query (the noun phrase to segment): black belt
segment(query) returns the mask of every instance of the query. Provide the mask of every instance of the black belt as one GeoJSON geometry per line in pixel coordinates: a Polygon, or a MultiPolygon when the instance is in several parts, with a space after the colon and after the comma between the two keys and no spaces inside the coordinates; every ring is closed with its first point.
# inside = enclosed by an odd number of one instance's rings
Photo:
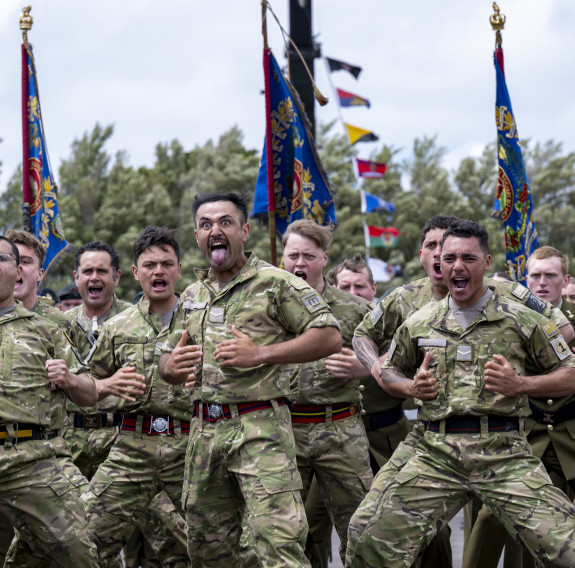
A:
{"type": "Polygon", "coordinates": [[[402,404],[384,412],[361,416],[364,424],[366,431],[372,431],[395,424],[404,416],[402,404]]]}
{"type": "MultiPolygon", "coordinates": [[[[476,433],[481,431],[481,417],[467,415],[451,416],[442,421],[424,421],[425,430],[430,430],[436,432],[440,432],[441,422],[445,422],[445,433],[457,434],[458,433],[476,433]]],[[[488,421],[488,431],[494,431],[507,432],[519,429],[519,422],[518,418],[493,415],[487,415],[488,421]]]]}
{"type": "Polygon", "coordinates": [[[85,414],[74,412],[68,414],[73,418],[73,424],[75,428],[86,429],[100,429],[102,428],[119,426],[122,422],[123,415],[119,413],[85,414]]]}
{"type": "Polygon", "coordinates": [[[572,402],[555,411],[543,410],[535,406],[530,401],[530,407],[532,414],[530,418],[538,422],[554,425],[568,420],[575,419],[575,402],[572,402]]]}
{"type": "MultiPolygon", "coordinates": [[[[12,427],[14,431],[14,435],[11,441],[12,444],[17,444],[24,441],[52,439],[56,436],[56,432],[52,431],[48,431],[45,427],[34,424],[16,423],[11,423],[12,427]]],[[[0,445],[4,445],[9,436],[6,424],[0,424],[0,445]]]]}

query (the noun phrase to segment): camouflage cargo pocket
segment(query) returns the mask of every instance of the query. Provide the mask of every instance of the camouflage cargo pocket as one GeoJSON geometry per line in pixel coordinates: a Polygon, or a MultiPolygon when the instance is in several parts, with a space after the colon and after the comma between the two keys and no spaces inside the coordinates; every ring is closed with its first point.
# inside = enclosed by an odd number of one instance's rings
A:
{"type": "Polygon", "coordinates": [[[297,469],[292,470],[287,469],[259,476],[259,480],[267,494],[274,494],[289,491],[301,491],[303,487],[301,477],[297,469]]]}

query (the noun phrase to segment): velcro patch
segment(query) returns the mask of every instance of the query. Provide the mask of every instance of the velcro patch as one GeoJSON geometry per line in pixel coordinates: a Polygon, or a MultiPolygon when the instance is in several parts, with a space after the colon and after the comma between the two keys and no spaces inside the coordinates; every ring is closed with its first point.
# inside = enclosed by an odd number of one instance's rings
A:
{"type": "Polygon", "coordinates": [[[309,286],[308,285],[303,279],[299,278],[290,278],[289,280],[289,284],[294,288],[299,291],[304,289],[309,286]]]}
{"type": "Polygon", "coordinates": [[[570,350],[562,336],[559,336],[552,340],[550,343],[559,359],[563,360],[570,356],[571,354],[570,350]]]}
{"type": "Polygon", "coordinates": [[[418,341],[418,346],[441,347],[446,347],[447,343],[448,342],[444,339],[438,338],[419,338],[418,341]]]}
{"type": "Polygon", "coordinates": [[[323,299],[316,291],[312,291],[302,296],[301,300],[307,309],[310,313],[314,313],[319,310],[324,308],[326,305],[323,299]]]}
{"type": "Polygon", "coordinates": [[[471,361],[472,350],[470,345],[458,345],[457,348],[456,357],[456,361],[471,361]]]}
{"type": "Polygon", "coordinates": [[[513,296],[517,297],[518,299],[522,300],[530,293],[528,288],[519,283],[517,283],[513,285],[512,291],[511,291],[513,296]]]}
{"type": "Polygon", "coordinates": [[[530,293],[525,305],[531,309],[539,313],[543,313],[546,308],[546,303],[531,293],[530,293]]]}
{"type": "Polygon", "coordinates": [[[382,308],[380,304],[371,312],[370,316],[370,320],[373,325],[376,325],[383,314],[384,313],[382,308]]]}
{"type": "Polygon", "coordinates": [[[391,359],[395,350],[397,345],[395,339],[396,338],[393,338],[388,351],[388,359],[391,359]]]}
{"type": "Polygon", "coordinates": [[[554,323],[550,320],[547,321],[542,325],[540,325],[541,330],[543,331],[547,338],[551,339],[552,338],[560,334],[557,328],[554,323]]]}
{"type": "Polygon", "coordinates": [[[208,322],[213,323],[224,323],[224,311],[225,313],[224,307],[211,306],[209,310],[208,322]]]}
{"type": "Polygon", "coordinates": [[[199,310],[203,309],[207,306],[207,302],[192,302],[189,300],[185,300],[182,305],[182,309],[189,311],[199,310]]]}

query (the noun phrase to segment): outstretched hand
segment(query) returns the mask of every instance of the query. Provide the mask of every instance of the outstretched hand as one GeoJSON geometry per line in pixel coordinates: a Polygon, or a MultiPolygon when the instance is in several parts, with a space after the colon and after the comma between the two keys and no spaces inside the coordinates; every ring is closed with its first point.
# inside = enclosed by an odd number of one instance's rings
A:
{"type": "Polygon", "coordinates": [[[194,386],[196,377],[195,374],[202,359],[202,354],[200,346],[196,345],[187,345],[189,337],[187,331],[183,331],[182,335],[176,346],[171,354],[161,356],[166,358],[162,369],[162,358],[160,362],[162,376],[167,376],[174,379],[173,384],[179,384],[185,383],[185,386],[190,388],[194,386]]]}
{"type": "Polygon", "coordinates": [[[514,369],[506,358],[501,355],[493,354],[493,360],[485,363],[484,370],[484,384],[485,390],[492,392],[496,392],[505,396],[515,396],[521,394],[524,384],[524,379],[516,373],[514,369]]]}
{"type": "Polygon", "coordinates": [[[427,352],[425,356],[422,364],[416,373],[414,377],[412,388],[412,396],[421,400],[431,400],[437,397],[438,390],[437,381],[429,370],[429,365],[431,358],[431,353],[427,352]]]}
{"type": "Polygon", "coordinates": [[[234,324],[231,329],[234,338],[225,340],[218,344],[214,352],[214,358],[220,367],[231,366],[241,368],[247,368],[256,366],[261,363],[260,348],[252,341],[248,335],[238,330],[234,324]]]}

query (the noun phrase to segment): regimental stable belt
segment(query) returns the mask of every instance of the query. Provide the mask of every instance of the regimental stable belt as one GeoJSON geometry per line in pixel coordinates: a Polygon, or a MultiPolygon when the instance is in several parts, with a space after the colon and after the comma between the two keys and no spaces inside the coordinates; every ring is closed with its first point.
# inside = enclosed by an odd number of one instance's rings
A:
{"type": "MultiPolygon", "coordinates": [[[[209,422],[215,422],[221,420],[227,420],[232,418],[232,407],[228,404],[221,404],[196,401],[194,408],[194,417],[200,416],[200,405],[203,405],[203,420],[209,422]]],[[[239,403],[235,404],[239,415],[241,415],[273,407],[272,401],[253,401],[255,402],[239,403]]],[[[278,406],[283,406],[287,403],[286,399],[277,399],[278,406]]]]}
{"type": "Polygon", "coordinates": [[[506,432],[519,430],[519,422],[518,418],[495,415],[488,415],[484,417],[467,415],[454,415],[443,420],[433,421],[424,421],[425,429],[434,432],[441,432],[443,422],[445,425],[445,433],[454,434],[475,434],[481,432],[481,418],[487,418],[487,430],[493,432],[506,432]]]}
{"type": "Polygon", "coordinates": [[[21,442],[32,440],[46,440],[53,439],[57,434],[56,432],[47,430],[45,427],[34,424],[18,423],[11,423],[9,424],[0,424],[0,445],[5,445],[6,442],[11,443],[15,445],[21,442]]]}
{"type": "Polygon", "coordinates": [[[190,421],[175,419],[169,416],[146,415],[126,414],[123,418],[121,430],[132,432],[140,431],[149,436],[162,435],[172,435],[177,434],[179,429],[182,434],[189,434],[190,428],[190,421]],[[138,420],[141,416],[141,429],[138,431],[138,420]]]}
{"type": "Polygon", "coordinates": [[[322,423],[327,422],[331,410],[331,420],[334,421],[349,417],[358,413],[358,409],[356,404],[344,403],[329,405],[304,405],[294,404],[291,410],[292,416],[292,423],[296,424],[311,423],[322,423]]]}

